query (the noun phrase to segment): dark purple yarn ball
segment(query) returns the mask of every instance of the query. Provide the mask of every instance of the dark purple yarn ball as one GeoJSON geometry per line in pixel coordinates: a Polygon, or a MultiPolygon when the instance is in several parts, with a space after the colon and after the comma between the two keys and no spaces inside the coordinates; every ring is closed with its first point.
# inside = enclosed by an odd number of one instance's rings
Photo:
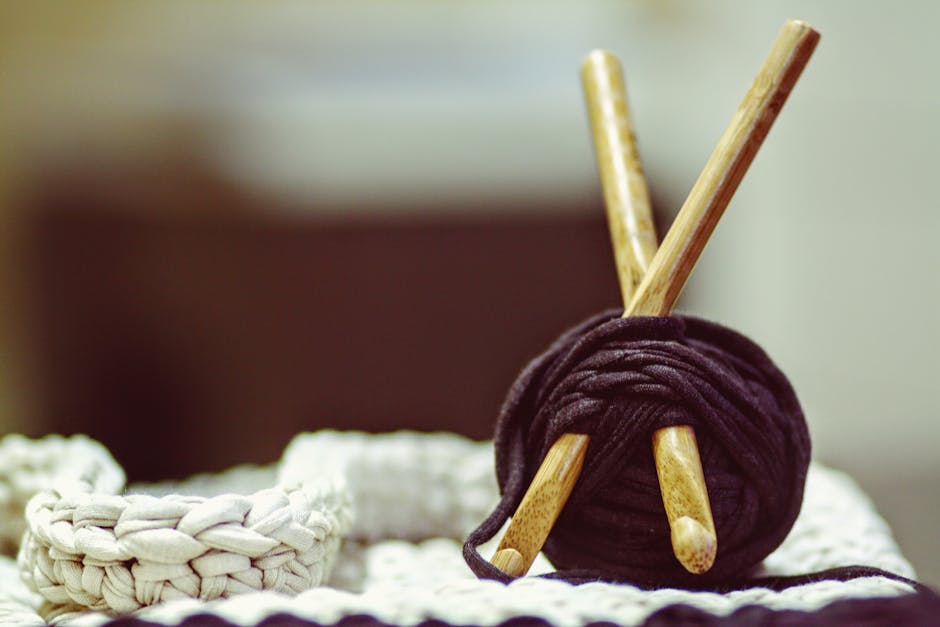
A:
{"type": "Polygon", "coordinates": [[[799,513],[810,455],[810,441],[803,413],[790,383],[760,347],[742,335],[718,324],[687,316],[621,318],[613,310],[591,318],[562,335],[547,351],[531,362],[514,383],[501,410],[495,434],[497,474],[502,496],[496,511],[468,538],[464,555],[478,576],[505,580],[505,576],[482,558],[475,548],[493,536],[515,510],[548,449],[564,432],[590,434],[591,438],[581,475],[543,550],[564,578],[626,581],[651,586],[673,585],[695,587],[746,575],[783,541],[799,513]],[[718,553],[713,567],[704,575],[690,575],[674,557],[652,454],[651,434],[661,427],[688,424],[695,428],[718,538],[718,553]]]}

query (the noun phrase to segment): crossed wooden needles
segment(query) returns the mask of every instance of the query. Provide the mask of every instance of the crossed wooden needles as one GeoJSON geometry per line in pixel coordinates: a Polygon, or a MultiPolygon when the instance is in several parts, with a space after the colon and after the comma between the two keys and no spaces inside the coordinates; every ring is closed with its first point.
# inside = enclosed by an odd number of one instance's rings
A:
{"type": "MultiPolygon", "coordinates": [[[[582,67],[582,77],[604,196],[625,315],[663,316],[670,313],[696,261],[817,44],[820,35],[808,24],[795,20],[786,22],[753,82],[684,203],[658,250],[648,194],[631,122],[620,65],[612,54],[598,50],[588,55],[582,67]]],[[[657,430],[652,436],[655,463],[675,557],[691,573],[700,574],[709,571],[719,549],[694,429],[686,424],[657,430]]],[[[514,578],[525,574],[541,549],[579,476],[590,440],[588,435],[564,434],[550,448],[516,511],[491,561],[498,568],[514,578]]]]}

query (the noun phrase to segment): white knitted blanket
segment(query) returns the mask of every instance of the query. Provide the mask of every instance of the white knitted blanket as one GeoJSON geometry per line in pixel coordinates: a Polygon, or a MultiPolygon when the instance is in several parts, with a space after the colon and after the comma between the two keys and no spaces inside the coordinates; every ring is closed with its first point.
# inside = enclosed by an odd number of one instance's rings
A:
{"type": "MultiPolygon", "coordinates": [[[[289,490],[291,486],[330,484],[351,500],[355,516],[344,528],[347,540],[338,555],[334,544],[323,549],[317,559],[336,563],[331,576],[322,582],[312,580],[280,592],[222,588],[214,600],[199,600],[199,594],[170,596],[151,606],[156,585],[137,556],[126,560],[136,603],[135,616],[158,623],[174,625],[190,615],[210,612],[238,625],[252,625],[271,614],[286,612],[328,625],[350,614],[367,614],[392,624],[412,625],[431,618],[458,624],[494,625],[517,615],[540,617],[558,625],[578,625],[595,620],[635,625],[660,608],[682,602],[722,616],[744,605],[760,604],[776,609],[814,609],[841,599],[893,596],[913,592],[909,585],[882,577],[863,577],[846,582],[824,581],[777,591],[758,588],[722,594],[667,589],[649,592],[626,585],[598,583],[575,586],[563,582],[527,577],[506,585],[476,579],[463,562],[460,543],[467,532],[488,514],[497,499],[491,443],[478,443],[448,434],[401,433],[376,435],[327,431],[295,437],[279,463],[265,468],[237,468],[220,475],[196,477],[184,483],[131,486],[131,492],[150,494],[143,501],[154,505],[157,496],[171,494],[201,495],[203,504],[213,495],[259,494],[264,489],[289,490]]],[[[914,571],[898,550],[888,527],[853,481],[843,474],[814,463],[810,468],[802,512],[786,541],[765,561],[763,574],[792,575],[851,565],[873,566],[913,579],[914,571]]],[[[19,556],[26,578],[11,558],[0,558],[0,623],[100,625],[114,617],[112,612],[79,609],[73,601],[55,607],[42,599],[28,571],[37,564],[26,546],[19,556]]],[[[232,580],[233,568],[196,568],[197,556],[186,563],[201,585],[212,587],[214,576],[232,580]]],[[[100,567],[95,557],[75,561],[80,584],[94,588],[100,567]]],[[[191,538],[198,536],[188,513],[166,519],[153,528],[180,530],[191,538]]],[[[0,487],[17,483],[9,468],[0,466],[0,487]]],[[[31,513],[48,506],[43,492],[30,503],[31,513]]],[[[552,570],[542,557],[534,565],[532,574],[552,570]]],[[[0,508],[10,492],[0,489],[0,508]]],[[[259,558],[248,558],[248,569],[255,568],[259,558]]]]}

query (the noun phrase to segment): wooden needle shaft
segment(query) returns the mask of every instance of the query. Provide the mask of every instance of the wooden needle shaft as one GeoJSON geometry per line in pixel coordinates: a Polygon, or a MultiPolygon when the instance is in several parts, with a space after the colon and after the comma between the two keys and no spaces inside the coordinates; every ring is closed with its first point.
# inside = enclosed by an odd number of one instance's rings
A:
{"type": "MultiPolygon", "coordinates": [[[[588,56],[581,69],[597,159],[604,191],[608,222],[616,263],[618,279],[624,304],[624,317],[631,315],[630,302],[656,253],[657,245],[650,201],[627,104],[622,70],[616,57],[609,52],[595,51],[588,56]]],[[[673,550],[680,563],[690,572],[703,573],[713,565],[717,549],[717,539],[695,434],[691,426],[679,425],[657,430],[653,436],[654,459],[665,509],[670,527],[673,550]]]]}
{"type": "MultiPolygon", "coordinates": [[[[604,191],[608,222],[616,263],[618,279],[624,304],[624,318],[632,315],[631,300],[655,255],[657,244],[649,196],[627,105],[622,70],[616,57],[609,52],[595,51],[588,56],[582,68],[583,80],[597,159],[604,191]]],[[[658,429],[653,436],[653,453],[662,496],[670,527],[674,555],[689,572],[700,573],[707,571],[715,561],[717,540],[700,457],[694,431],[691,426],[681,425],[658,429]]],[[[586,451],[588,436],[565,436],[584,438],[586,451]]]]}
{"type": "MultiPolygon", "coordinates": [[[[807,24],[799,21],[790,21],[785,24],[746,95],[683,205],[628,308],[636,315],[666,315],[671,311],[694,265],[819,41],[819,34],[807,24]]],[[[677,558],[690,572],[700,573],[710,569],[717,547],[715,530],[694,432],[690,426],[680,426],[657,430],[653,435],[654,457],[665,509],[670,524],[672,545],[677,558]]]]}
{"type": "MultiPolygon", "coordinates": [[[[604,196],[621,293],[626,308],[655,254],[657,245],[649,197],[629,112],[621,67],[615,56],[605,51],[594,51],[582,63],[581,76],[604,196]]],[[[551,447],[519,505],[492,561],[497,568],[512,576],[521,576],[529,569],[566,502],[579,475],[590,438],[580,434],[563,434],[551,447]]]]}
{"type": "Polygon", "coordinates": [[[635,315],[664,315],[671,310],[716,224],[727,206],[818,42],[819,34],[806,23],[794,20],[786,23],[743,100],[675,219],[629,307],[635,315]]]}
{"type": "Polygon", "coordinates": [[[510,576],[519,577],[527,572],[548,536],[570,493],[580,473],[590,437],[578,434],[563,434],[550,448],[515,513],[509,526],[492,559],[492,564],[510,576]]]}
{"type": "Polygon", "coordinates": [[[647,185],[644,176],[626,96],[622,69],[616,57],[610,52],[598,50],[589,54],[582,65],[582,84],[587,106],[598,168],[601,180],[621,294],[626,309],[654,257],[658,246],[647,185]]]}

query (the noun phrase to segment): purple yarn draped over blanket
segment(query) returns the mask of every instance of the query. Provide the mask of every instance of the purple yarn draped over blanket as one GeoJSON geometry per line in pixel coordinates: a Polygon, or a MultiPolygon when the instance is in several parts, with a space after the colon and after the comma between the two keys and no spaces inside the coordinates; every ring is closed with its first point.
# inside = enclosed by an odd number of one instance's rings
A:
{"type": "Polygon", "coordinates": [[[549,448],[565,432],[591,435],[582,472],[543,549],[558,571],[555,576],[573,581],[592,579],[628,582],[647,587],[675,586],[701,588],[746,575],[782,542],[799,514],[810,456],[810,438],[800,404],[788,380],[759,346],[739,333],[715,323],[688,316],[622,318],[617,310],[596,315],[563,334],[547,351],[532,361],[513,384],[499,414],[494,441],[501,500],[493,513],[467,538],[463,555],[477,576],[505,581],[509,578],[482,558],[476,547],[492,538],[514,512],[549,448]],[[690,575],[674,557],[652,454],[651,437],[656,429],[674,425],[691,425],[695,428],[718,539],[718,553],[713,567],[704,575],[690,575]]]}

